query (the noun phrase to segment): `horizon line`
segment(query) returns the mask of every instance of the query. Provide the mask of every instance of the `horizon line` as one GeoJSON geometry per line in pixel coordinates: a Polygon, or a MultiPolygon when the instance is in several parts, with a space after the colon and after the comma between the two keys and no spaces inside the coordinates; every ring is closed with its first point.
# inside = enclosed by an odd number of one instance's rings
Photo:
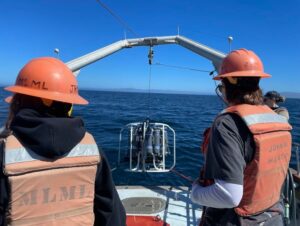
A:
{"type": "MultiPolygon", "coordinates": [[[[131,88],[103,88],[87,87],[83,87],[78,90],[80,91],[97,91],[112,92],[116,92],[135,93],[149,93],[149,91],[150,90],[145,89],[131,88]]],[[[212,90],[211,92],[205,91],[195,91],[175,90],[169,90],[157,89],[153,89],[151,90],[150,91],[150,93],[162,94],[175,94],[194,95],[199,95],[218,96],[212,90]]],[[[284,96],[285,94],[287,98],[300,99],[300,92],[288,92],[285,91],[281,92],[284,96]]],[[[0,87],[3,88],[7,86],[8,85],[0,84],[0,87]]],[[[4,88],[3,91],[5,91],[4,88]]]]}

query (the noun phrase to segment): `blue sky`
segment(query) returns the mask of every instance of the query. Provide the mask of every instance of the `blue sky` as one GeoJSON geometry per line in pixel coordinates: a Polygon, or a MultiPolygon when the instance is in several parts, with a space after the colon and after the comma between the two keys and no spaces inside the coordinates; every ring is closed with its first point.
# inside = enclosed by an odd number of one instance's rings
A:
{"type": "MultiPolygon", "coordinates": [[[[300,1],[296,0],[279,1],[275,0],[212,0],[208,1],[192,0],[147,0],[101,0],[107,5],[125,21],[139,36],[127,32],[127,38],[154,36],[177,35],[177,26],[180,26],[180,34],[224,52],[228,52],[227,36],[232,35],[234,39],[232,49],[245,48],[255,51],[260,57],[264,63],[265,71],[271,74],[273,78],[262,81],[261,85],[264,91],[272,89],[283,91],[300,92],[300,78],[298,70],[300,61],[300,1]]],[[[15,78],[22,66],[32,58],[43,56],[54,56],[53,49],[60,48],[60,58],[66,62],[87,53],[124,38],[124,28],[106,11],[94,0],[0,0],[0,63],[0,84],[5,85],[14,83],[15,78]]],[[[83,69],[78,77],[79,87],[95,89],[125,88],[148,89],[149,66],[147,58],[148,48],[144,47],[138,47],[121,51],[83,69]]],[[[213,92],[214,84],[209,74],[158,66],[153,66],[151,87],[155,89],[189,91],[195,92],[213,92]]],[[[175,45],[154,47],[154,62],[173,65],[209,70],[213,69],[210,62],[187,50],[175,45]]]]}

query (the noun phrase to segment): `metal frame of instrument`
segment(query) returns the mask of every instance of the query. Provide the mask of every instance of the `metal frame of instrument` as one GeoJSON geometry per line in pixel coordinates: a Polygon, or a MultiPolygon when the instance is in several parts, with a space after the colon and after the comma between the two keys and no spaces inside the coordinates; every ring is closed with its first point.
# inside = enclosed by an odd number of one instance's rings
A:
{"type": "MultiPolygon", "coordinates": [[[[121,146],[123,134],[126,128],[128,130],[130,135],[129,139],[129,171],[132,172],[159,172],[159,173],[172,171],[176,164],[176,135],[175,130],[168,125],[163,123],[148,123],[151,128],[157,127],[155,128],[161,129],[162,133],[161,141],[161,154],[162,158],[159,167],[156,162],[155,155],[151,153],[153,160],[149,163],[145,163],[145,158],[147,154],[147,150],[143,146],[138,154],[137,158],[138,159],[134,160],[133,149],[133,142],[134,136],[133,132],[135,128],[142,125],[144,126],[144,122],[136,122],[134,123],[130,123],[123,127],[120,132],[119,139],[119,143],[118,162],[120,165],[121,160],[122,144],[121,146]],[[168,153],[171,158],[173,155],[173,159],[172,166],[170,163],[170,167],[166,166],[167,147],[166,146],[166,134],[168,128],[173,134],[173,148],[172,146],[173,152],[168,153]],[[134,168],[133,166],[133,162],[137,162],[134,168]]],[[[143,136],[143,141],[145,140],[147,128],[144,127],[142,136],[143,136]]]]}
{"type": "MultiPolygon", "coordinates": [[[[207,59],[211,61],[217,72],[220,67],[222,61],[226,54],[182,36],[177,35],[175,36],[147,37],[144,38],[128,39],[121,40],[104,47],[82,56],[74,59],[66,63],[68,67],[72,70],[75,76],[78,76],[80,69],[99,60],[112,54],[120,50],[125,48],[129,48],[139,46],[150,46],[149,59],[149,64],[151,64],[152,58],[151,52],[153,55],[152,47],[157,45],[172,44],[177,44],[207,59]]],[[[122,133],[125,128],[130,129],[130,143],[131,141],[129,152],[130,157],[129,160],[129,170],[136,172],[167,172],[171,170],[175,167],[176,163],[176,143],[175,132],[169,125],[161,123],[153,123],[147,124],[151,126],[157,125],[158,126],[162,126],[163,130],[163,137],[164,135],[164,128],[169,128],[173,133],[173,153],[174,157],[172,166],[168,169],[166,166],[165,158],[167,154],[164,146],[162,152],[162,160],[157,160],[153,154],[153,168],[145,168],[151,165],[145,163],[145,158],[146,152],[143,146],[140,152],[142,153],[137,156],[137,164],[133,169],[132,162],[133,164],[132,153],[132,140],[133,136],[132,134],[133,126],[139,125],[144,122],[140,122],[138,123],[131,123],[127,125],[122,129],[120,133],[119,156],[119,164],[120,162],[121,145],[122,137],[122,133]],[[156,161],[159,162],[159,166],[156,165],[156,161]],[[140,162],[142,162],[142,167],[140,167],[140,162]]],[[[145,139],[145,134],[143,134],[143,139],[145,139]]]]}

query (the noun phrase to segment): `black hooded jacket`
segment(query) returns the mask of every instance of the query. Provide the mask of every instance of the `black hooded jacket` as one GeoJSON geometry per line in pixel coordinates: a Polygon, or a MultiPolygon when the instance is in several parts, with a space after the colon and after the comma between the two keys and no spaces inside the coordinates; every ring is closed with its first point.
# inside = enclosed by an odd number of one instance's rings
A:
{"type": "MultiPolygon", "coordinates": [[[[50,115],[45,115],[37,111],[30,109],[21,109],[12,122],[11,127],[12,132],[22,144],[23,146],[32,150],[41,156],[54,159],[61,157],[67,153],[80,142],[86,132],[83,121],[79,118],[54,117],[50,115]]],[[[94,225],[99,226],[125,226],[126,216],[125,211],[117,192],[112,178],[109,165],[100,149],[101,161],[98,166],[96,176],[94,206],[95,221],[94,225]]],[[[5,212],[8,206],[9,198],[9,190],[7,177],[3,173],[2,167],[3,161],[3,143],[2,141],[0,151],[0,226],[6,225],[5,220],[5,212]]]]}

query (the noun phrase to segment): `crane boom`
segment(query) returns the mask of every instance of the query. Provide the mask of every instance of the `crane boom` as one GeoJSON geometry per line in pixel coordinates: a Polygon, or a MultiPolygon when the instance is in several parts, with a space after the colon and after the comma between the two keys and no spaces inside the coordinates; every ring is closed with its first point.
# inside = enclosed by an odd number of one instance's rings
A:
{"type": "Polygon", "coordinates": [[[133,39],[127,39],[118,41],[109,45],[87,54],[67,62],[68,67],[74,72],[75,72],[86,66],[95,62],[120,50],[125,48],[129,48],[137,46],[151,46],[169,44],[177,44],[205,58],[211,61],[216,69],[218,70],[223,58],[227,55],[224,53],[216,50],[212,48],[202,44],[194,41],[183,36],[177,35],[175,36],[167,36],[149,37],[133,39]]]}

